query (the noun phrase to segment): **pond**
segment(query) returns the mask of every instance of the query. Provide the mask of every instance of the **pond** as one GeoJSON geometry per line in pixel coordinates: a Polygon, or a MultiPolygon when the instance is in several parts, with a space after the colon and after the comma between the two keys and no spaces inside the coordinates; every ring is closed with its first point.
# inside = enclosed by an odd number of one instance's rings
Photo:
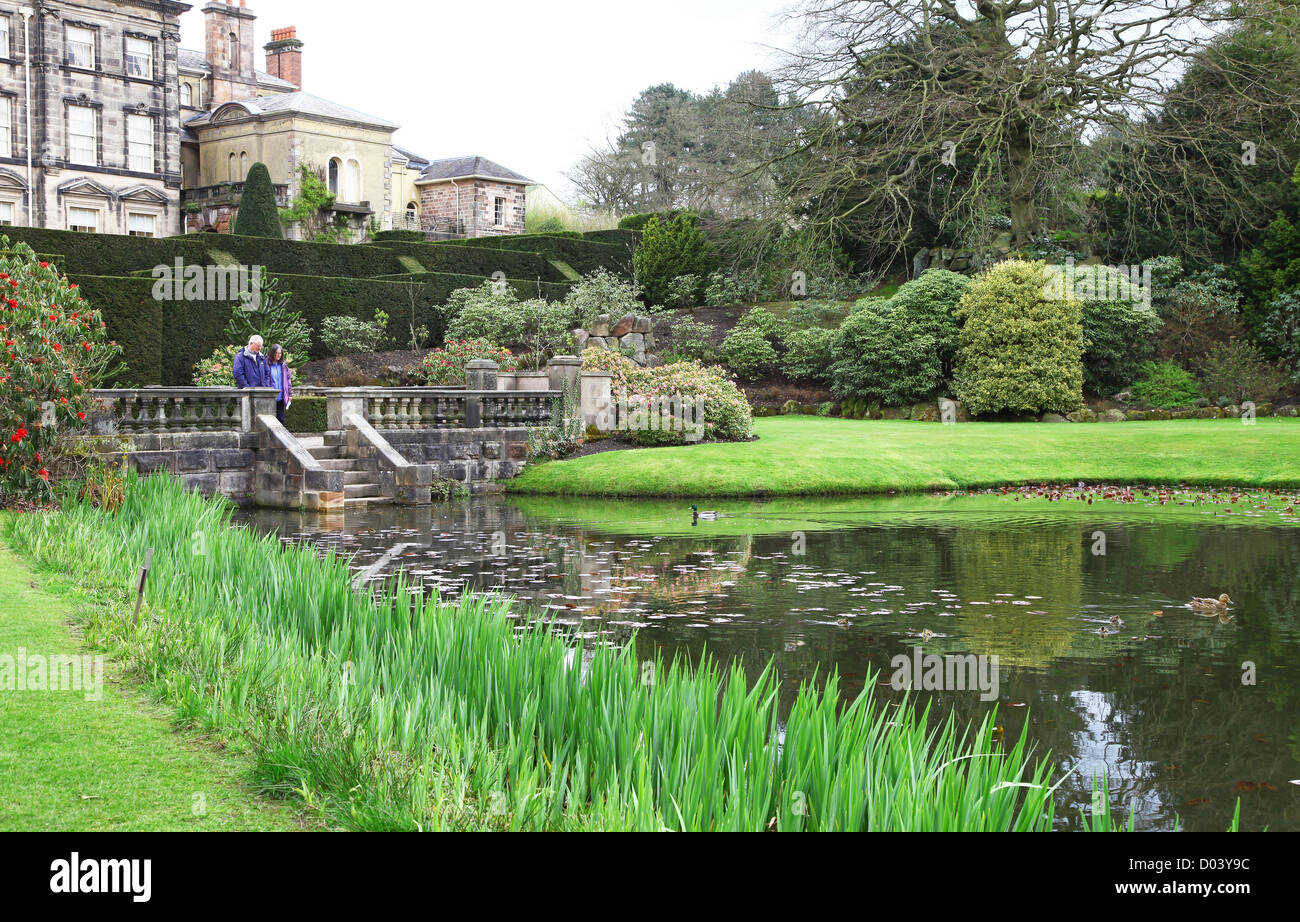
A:
{"type": "Polygon", "coordinates": [[[1139,829],[1222,831],[1240,797],[1243,829],[1300,830],[1300,607],[1300,527],[1285,500],[1261,511],[1245,497],[1185,505],[1140,493],[1126,504],[1067,494],[1052,502],[1040,495],[722,501],[718,518],[693,519],[688,502],[495,497],[417,508],[382,507],[332,516],[264,510],[240,513],[240,520],[290,541],[308,541],[349,553],[360,582],[388,577],[396,569],[447,598],[470,589],[506,593],[524,601],[519,618],[548,618],[592,640],[635,645],[638,657],[739,658],[753,675],[774,658],[788,707],[799,685],[838,670],[848,697],[874,680],[876,693],[897,701],[900,654],[922,667],[914,694],[931,703],[933,715],[977,722],[993,708],[1008,740],[1024,732],[1067,778],[1057,793],[1059,827],[1077,830],[1095,772],[1106,770],[1116,811],[1135,807],[1139,829]],[[979,685],[930,684],[922,655],[967,656],[997,665],[979,685]],[[1189,600],[1224,593],[1233,599],[1226,611],[1192,611],[1189,600]]]}

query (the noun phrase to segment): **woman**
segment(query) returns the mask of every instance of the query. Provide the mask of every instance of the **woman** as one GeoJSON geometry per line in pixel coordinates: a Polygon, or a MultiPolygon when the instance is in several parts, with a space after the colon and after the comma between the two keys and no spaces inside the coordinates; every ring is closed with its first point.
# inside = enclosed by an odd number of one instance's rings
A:
{"type": "Polygon", "coordinates": [[[285,412],[291,403],[292,395],[291,372],[287,362],[287,355],[281,345],[277,344],[271,346],[267,355],[270,367],[271,384],[278,392],[276,407],[276,415],[282,425],[285,421],[285,412]]]}

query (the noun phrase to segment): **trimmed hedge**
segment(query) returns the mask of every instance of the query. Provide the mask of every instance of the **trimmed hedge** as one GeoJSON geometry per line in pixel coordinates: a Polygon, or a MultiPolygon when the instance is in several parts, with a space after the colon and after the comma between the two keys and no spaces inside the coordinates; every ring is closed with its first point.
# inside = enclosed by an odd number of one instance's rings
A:
{"type": "MultiPolygon", "coordinates": [[[[510,279],[539,279],[550,282],[564,282],[566,277],[539,253],[437,242],[406,243],[399,241],[387,241],[376,244],[400,256],[415,258],[426,271],[462,274],[475,274],[490,278],[494,272],[504,272],[510,279]]],[[[377,273],[385,277],[389,273],[377,273]]]]}
{"type": "Polygon", "coordinates": [[[253,164],[247,175],[243,193],[232,233],[276,240],[283,240],[283,230],[268,169],[264,163],[258,162],[253,164]]]}
{"type": "Polygon", "coordinates": [[[285,274],[366,277],[403,272],[404,268],[391,251],[380,247],[321,244],[234,235],[199,234],[166,238],[148,238],[19,227],[6,228],[12,239],[25,241],[36,251],[65,254],[67,272],[109,276],[149,270],[158,265],[172,265],[177,257],[189,262],[204,264],[228,262],[211,256],[211,252],[227,253],[236,263],[265,266],[273,276],[285,274]]]}
{"type": "Polygon", "coordinates": [[[602,268],[627,276],[631,276],[631,253],[625,247],[587,240],[549,235],[515,235],[466,239],[455,241],[456,245],[531,252],[540,254],[548,259],[559,259],[584,275],[602,268]]]}
{"type": "Polygon", "coordinates": [[[609,229],[611,230],[591,231],[583,234],[583,239],[592,242],[606,244],[634,250],[641,235],[636,230],[620,229],[609,229]]]}
{"type": "Polygon", "coordinates": [[[373,235],[372,239],[374,243],[393,242],[410,242],[421,243],[426,242],[424,231],[403,229],[381,231],[373,235]]]}
{"type": "Polygon", "coordinates": [[[328,431],[327,397],[294,397],[285,412],[285,426],[292,433],[322,433],[328,431]]]}
{"type": "MultiPolygon", "coordinates": [[[[122,360],[127,366],[126,371],[107,385],[126,387],[141,387],[171,383],[164,379],[162,372],[164,329],[163,305],[152,298],[152,280],[84,275],[73,276],[83,296],[93,307],[101,312],[109,337],[123,347],[122,360]]],[[[201,353],[188,360],[191,367],[205,353],[201,353]]],[[[209,346],[205,354],[210,354],[215,346],[209,346]]]]}

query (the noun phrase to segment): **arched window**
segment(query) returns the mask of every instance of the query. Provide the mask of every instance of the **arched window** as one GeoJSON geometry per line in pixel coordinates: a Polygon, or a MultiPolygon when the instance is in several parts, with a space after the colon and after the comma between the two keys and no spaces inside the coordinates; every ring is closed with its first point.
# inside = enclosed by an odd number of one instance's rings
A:
{"type": "Polygon", "coordinates": [[[232,152],[229,156],[228,166],[229,164],[228,175],[229,182],[236,182],[239,178],[237,171],[238,168],[236,155],[232,152]]]}
{"type": "Polygon", "coordinates": [[[193,90],[191,85],[187,83],[180,84],[180,105],[188,107],[193,106],[193,90]]]}
{"type": "Polygon", "coordinates": [[[228,44],[230,69],[237,74],[240,70],[240,46],[238,38],[235,33],[230,33],[228,37],[228,44]]]}
{"type": "Polygon", "coordinates": [[[418,225],[418,205],[414,202],[408,202],[406,209],[406,220],[408,228],[415,229],[418,225]]]}
{"type": "Polygon", "coordinates": [[[247,152],[241,152],[240,157],[240,177],[243,181],[247,179],[249,168],[249,158],[247,152]]]}
{"type": "Polygon", "coordinates": [[[337,197],[340,193],[340,178],[341,162],[338,158],[334,158],[329,161],[328,168],[327,184],[329,192],[337,197]]]}
{"type": "Polygon", "coordinates": [[[342,195],[343,201],[350,203],[359,203],[361,196],[361,174],[359,161],[352,159],[347,162],[344,179],[344,189],[342,195]]]}

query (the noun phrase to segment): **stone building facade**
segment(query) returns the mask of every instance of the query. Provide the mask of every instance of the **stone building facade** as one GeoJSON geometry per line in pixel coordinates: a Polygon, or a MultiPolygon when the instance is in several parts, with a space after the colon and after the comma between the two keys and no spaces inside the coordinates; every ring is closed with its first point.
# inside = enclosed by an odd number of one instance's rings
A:
{"type": "Polygon", "coordinates": [[[179,16],[191,6],[169,0],[79,0],[65,3],[58,0],[1,1],[0,6],[0,223],[151,236],[174,234],[179,224],[179,202],[182,177],[178,101],[179,16]]]}
{"type": "Polygon", "coordinates": [[[530,180],[486,158],[474,156],[431,161],[415,184],[420,193],[420,218],[424,230],[439,235],[477,237],[525,233],[526,190],[530,180]]]}

